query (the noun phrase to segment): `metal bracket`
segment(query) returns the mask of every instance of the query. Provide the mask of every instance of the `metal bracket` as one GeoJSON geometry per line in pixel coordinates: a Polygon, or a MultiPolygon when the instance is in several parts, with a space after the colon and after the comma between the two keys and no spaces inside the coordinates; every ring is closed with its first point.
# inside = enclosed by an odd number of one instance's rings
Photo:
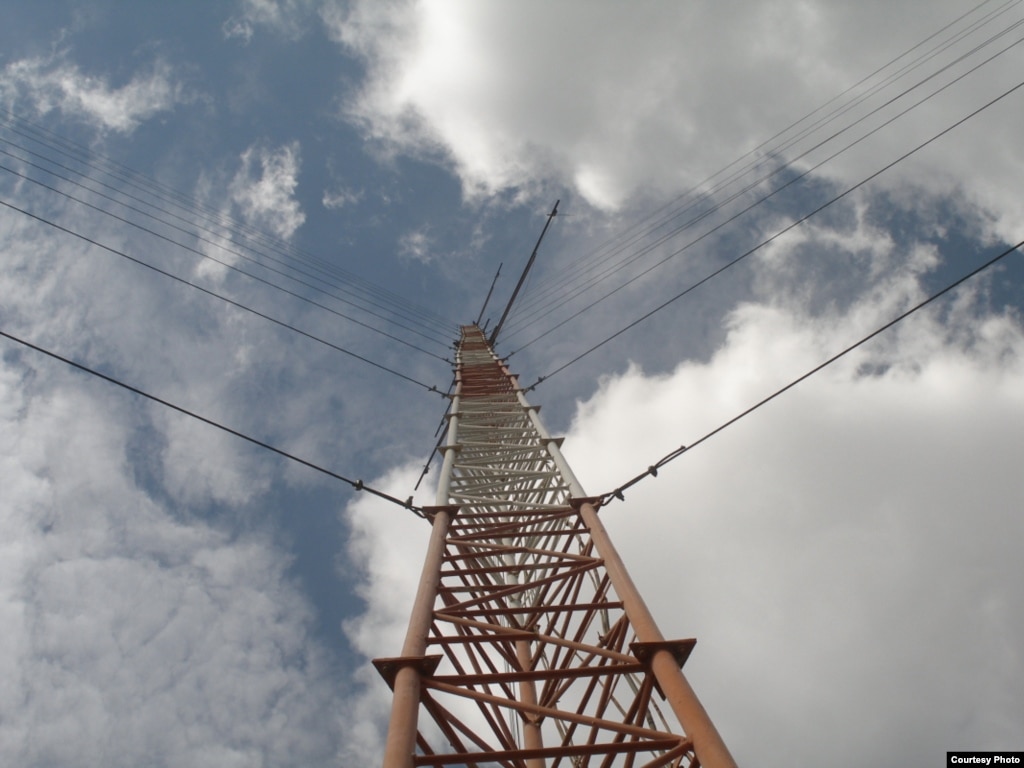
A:
{"type": "Polygon", "coordinates": [[[429,520],[432,524],[437,513],[444,511],[450,513],[453,518],[461,511],[461,505],[441,505],[439,506],[424,506],[422,509],[428,520],[429,520]]]}
{"type": "Polygon", "coordinates": [[[588,503],[593,506],[596,510],[600,510],[601,501],[601,497],[574,497],[569,499],[569,505],[578,512],[583,505],[588,503]]]}
{"type": "Polygon", "coordinates": [[[389,686],[393,689],[396,676],[399,670],[405,667],[413,667],[423,677],[431,677],[436,670],[442,658],[442,654],[425,656],[378,658],[371,661],[374,666],[389,686]]]}
{"type": "Polygon", "coordinates": [[[634,657],[644,665],[648,667],[655,652],[662,650],[668,650],[673,656],[678,665],[681,669],[688,659],[696,643],[696,639],[689,639],[647,642],[634,642],[630,644],[630,650],[634,657]]]}

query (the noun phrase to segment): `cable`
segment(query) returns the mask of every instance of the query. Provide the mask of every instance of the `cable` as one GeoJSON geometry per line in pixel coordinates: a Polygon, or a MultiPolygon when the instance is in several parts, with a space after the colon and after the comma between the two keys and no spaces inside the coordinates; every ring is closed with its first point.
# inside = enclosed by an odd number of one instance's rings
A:
{"type": "MultiPolygon", "coordinates": [[[[841,149],[790,179],[779,187],[764,195],[698,237],[636,274],[608,293],[573,313],[551,328],[525,343],[509,355],[514,354],[567,323],[670,260],[807,176],[814,171],[971,74],[1021,43],[1024,39],[1019,39],[974,66],[841,149]]],[[[571,301],[686,229],[711,215],[760,184],[787,169],[797,161],[836,138],[846,131],[875,114],[943,72],[1021,25],[1024,21],[1017,21],[982,43],[842,129],[816,144],[759,179],[748,184],[743,188],[682,224],[600,274],[597,279],[578,289],[564,301],[571,301]]],[[[543,312],[539,311],[527,322],[520,324],[509,332],[508,336],[514,336],[552,312],[553,308],[543,312]]]]}
{"type": "MultiPolygon", "coordinates": [[[[306,260],[323,265],[317,268],[330,274],[334,274],[354,284],[363,284],[366,291],[389,300],[393,306],[415,308],[422,315],[436,317],[447,334],[456,325],[451,321],[359,276],[303,252],[289,243],[268,236],[252,226],[242,223],[223,213],[201,203],[193,197],[162,184],[126,166],[59,135],[22,117],[11,114],[7,123],[7,129],[84,164],[86,166],[184,210],[188,211],[249,241],[261,241],[282,255],[289,255],[301,261],[300,256],[307,256],[306,260]],[[75,151],[77,155],[38,138],[39,134],[48,135],[56,142],[75,151]],[[118,172],[104,170],[85,158],[97,157],[118,172]],[[14,121],[23,126],[28,126],[27,131],[13,127],[9,121],[14,121]]],[[[141,202],[141,198],[123,193],[141,202]]]]}
{"type": "MultiPolygon", "coordinates": [[[[181,227],[149,212],[126,203],[80,182],[58,173],[5,150],[0,149],[0,153],[18,160],[26,165],[79,187],[114,203],[186,234],[226,252],[254,263],[276,274],[280,275],[374,316],[402,327],[439,344],[442,343],[431,337],[423,334],[340,296],[305,282],[286,273],[262,263],[254,257],[228,247],[217,240],[213,240],[181,227]]],[[[223,239],[222,235],[215,231],[115,187],[20,145],[7,139],[0,138],[1,141],[23,152],[46,161],[57,167],[78,175],[129,199],[143,204],[209,235],[223,239]]],[[[345,286],[324,279],[265,253],[235,242],[232,236],[231,242],[257,255],[330,287],[357,297],[373,306],[388,310],[399,316],[424,326],[424,322],[401,312],[405,302],[392,306],[385,306],[366,299],[345,286]]],[[[193,249],[195,253],[206,258],[214,258],[193,249]]],[[[233,230],[228,229],[228,235],[240,234],[233,230]]],[[[59,193],[71,197],[63,192],[53,189],[59,193]]],[[[86,204],[77,198],[70,198],[86,204]]],[[[26,176],[30,181],[36,181],[26,176]]]]}
{"type": "Polygon", "coordinates": [[[413,488],[414,492],[419,489],[420,484],[427,475],[430,469],[434,455],[441,447],[442,443],[447,436],[442,430],[446,423],[452,406],[451,393],[455,385],[454,379],[449,386],[447,393],[445,395],[448,399],[448,404],[435,431],[435,437],[437,437],[437,441],[434,447],[430,452],[426,462],[413,488]]]}
{"type": "MultiPolygon", "coordinates": [[[[670,210],[682,201],[747,158],[755,157],[771,143],[789,132],[894,64],[991,2],[991,0],[984,0],[978,5],[962,14],[899,55],[889,61],[810,112],[763,141],[755,147],[662,206],[653,213],[634,223],[618,236],[607,240],[592,251],[579,257],[571,263],[558,270],[551,276],[543,292],[549,291],[557,278],[570,272],[581,263],[591,262],[593,256],[666,211],[670,210]]],[[[924,56],[929,56],[939,49],[950,46],[958,37],[962,37],[1018,4],[1021,0],[1011,0],[979,21],[975,22],[964,32],[932,49],[924,56]]],[[[673,213],[634,237],[620,247],[620,249],[654,231],[679,214],[673,213]]],[[[723,181],[716,184],[716,190],[756,166],[758,161],[752,161],[723,181]]],[[[880,84],[873,87],[866,93],[857,98],[862,99],[892,80],[895,75],[891,75],[880,84]]],[[[766,150],[772,154],[778,154],[786,145],[766,150]]],[[[534,305],[534,299],[523,303],[522,308],[534,305]]],[[[916,67],[924,57],[920,57],[912,62],[916,67]]],[[[799,137],[805,135],[811,129],[805,129],[799,137]]],[[[833,111],[825,118],[831,118],[837,111],[833,111]]],[[[895,74],[897,75],[906,70],[906,66],[895,74]]],[[[812,128],[820,124],[821,119],[810,127],[812,128]]],[[[790,147],[794,140],[787,140],[790,147]]]]}
{"type": "Polygon", "coordinates": [[[390,368],[291,325],[194,283],[90,238],[45,218],[18,207],[0,198],[0,204],[42,223],[146,268],[222,301],[326,346],[336,351],[343,353],[427,390],[440,394],[436,387],[424,383],[390,368]]]}
{"type": "Polygon", "coordinates": [[[750,255],[806,221],[815,215],[882,174],[904,160],[974,117],[986,109],[1024,87],[1024,80],[1017,84],[949,126],[901,156],[789,225],[664,302],[545,376],[539,377],[526,391],[531,391],[538,385],[650,317],[741,261],[750,255]]]}
{"type": "MultiPolygon", "coordinates": [[[[32,127],[31,133],[6,124],[8,130],[83,164],[87,168],[118,180],[161,201],[190,212],[200,219],[227,230],[233,241],[244,240],[250,243],[259,241],[280,255],[311,264],[312,268],[355,285],[360,283],[364,284],[361,292],[379,296],[387,303],[381,304],[345,286],[330,282],[240,242],[238,245],[307,276],[320,281],[376,307],[389,310],[398,316],[422,324],[431,323],[435,330],[447,335],[452,331],[452,323],[433,312],[420,307],[407,299],[312,256],[303,258],[300,251],[291,244],[269,238],[252,227],[244,225],[203,205],[191,198],[129,169],[126,174],[113,173],[98,167],[89,161],[40,139],[32,133],[44,133],[54,137],[55,141],[74,148],[78,145],[26,120],[12,115],[10,119],[32,127]],[[177,202],[161,192],[160,188],[169,190],[174,198],[182,199],[185,203],[177,202]],[[144,185],[137,184],[131,177],[142,179],[144,185]],[[156,187],[157,191],[146,189],[146,185],[156,187]],[[418,315],[419,319],[407,313],[418,315]]],[[[0,139],[12,146],[114,191],[120,194],[213,235],[221,234],[197,223],[103,181],[6,139],[0,139]]],[[[89,157],[91,150],[78,146],[78,155],[89,157]]],[[[171,226],[166,220],[141,212],[171,226]]],[[[106,158],[107,164],[120,165],[106,158]]],[[[89,187],[84,187],[97,194],[102,194],[89,187]]],[[[373,313],[360,305],[361,310],[373,313]]],[[[348,301],[335,295],[340,301],[348,301]]],[[[0,117],[0,126],[5,123],[0,117]]]]}
{"type": "MultiPolygon", "coordinates": [[[[177,241],[163,234],[102,208],[4,165],[0,163],[0,171],[4,171],[135,228],[154,236],[180,248],[284,293],[292,297],[354,323],[443,362],[450,363],[448,359],[318,302],[247,271],[235,265],[204,253],[198,249],[177,241]]],[[[280,271],[254,261],[251,257],[198,235],[194,235],[199,240],[234,255],[253,262],[266,269],[333,298],[349,303],[315,286],[292,277],[280,271]]],[[[152,216],[146,212],[119,202],[108,196],[28,162],[32,166],[134,211],[150,217],[185,234],[193,236],[191,232],[152,216]]],[[[441,346],[442,343],[413,329],[369,311],[370,314],[395,324],[441,346]]],[[[0,154],[9,154],[0,148],[0,154]]]]}
{"type": "Polygon", "coordinates": [[[413,505],[411,497],[404,502],[390,495],[364,484],[362,480],[354,480],[294,455],[248,435],[135,387],[113,377],[102,373],[0,329],[0,335],[6,338],[129,391],[150,400],[288,459],[348,484],[357,491],[364,491],[409,510],[421,517],[426,517],[424,510],[420,507],[413,505]]]}
{"type": "Polygon", "coordinates": [[[624,492],[648,476],[656,477],[659,469],[727,428],[851,352],[892,327],[906,318],[997,263],[1009,255],[1024,247],[1024,239],[1003,251],[991,259],[904,312],[828,359],[690,444],[681,446],[663,457],[653,464],[644,472],[632,478],[612,491],[607,492],[598,497],[602,505],[613,498],[622,500],[624,492]]]}
{"type": "MultiPolygon", "coordinates": [[[[831,122],[889,84],[950,47],[1020,2],[1020,0],[1013,0],[991,12],[984,18],[923,54],[849,102],[838,107],[778,146],[769,151],[774,154],[781,153],[818,128],[831,122]]],[[[696,219],[692,219],[655,243],[644,247],[640,252],[628,258],[611,272],[615,272],[680,231],[715,212],[740,195],[758,184],[792,166],[794,162],[828,141],[836,137],[959,62],[987,46],[1019,25],[1019,21],[1008,26],[967,52],[941,67],[895,97],[840,130],[832,136],[796,157],[789,160],[766,176],[700,214],[696,219]]],[[[659,210],[659,214],[696,192],[701,186],[725,173],[731,167],[762,149],[775,139],[785,134],[843,96],[952,26],[986,4],[987,0],[974,9],[962,15],[888,63],[802,118],[763,142],[757,147],[731,163],[659,210]]],[[[756,168],[759,162],[751,162],[714,187],[709,192],[703,193],[685,207],[663,218],[657,223],[621,243],[603,258],[595,261],[588,256],[582,257],[557,273],[565,274],[571,270],[582,260],[587,260],[588,266],[576,273],[582,275],[592,271],[612,257],[622,252],[630,245],[655,231],[694,207],[702,200],[711,200],[714,193],[756,168]]],[[[530,313],[531,319],[525,325],[521,322],[513,322],[506,335],[512,337],[550,312],[542,309],[530,313]]],[[[525,311],[534,306],[541,298],[567,283],[568,279],[561,282],[550,281],[544,290],[534,298],[523,303],[519,309],[525,311]]],[[[639,225],[652,219],[653,215],[632,226],[620,237],[620,241],[629,232],[636,229],[639,225]]],[[[577,290],[568,300],[596,285],[595,280],[589,285],[577,290]]],[[[615,240],[610,240],[593,252],[598,253],[613,244],[615,240]]],[[[563,303],[567,300],[559,299],[545,305],[550,306],[556,302],[563,303]]],[[[603,278],[599,278],[596,282],[601,282],[603,278]]]]}

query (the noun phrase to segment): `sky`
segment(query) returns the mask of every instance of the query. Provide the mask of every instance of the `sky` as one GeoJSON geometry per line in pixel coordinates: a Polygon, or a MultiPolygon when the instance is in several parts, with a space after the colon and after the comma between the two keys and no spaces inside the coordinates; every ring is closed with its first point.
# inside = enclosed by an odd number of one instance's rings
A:
{"type": "MultiPolygon", "coordinates": [[[[608,493],[681,445],[689,445],[1023,239],[1019,180],[1024,169],[1024,3],[786,0],[683,3],[253,0],[180,3],[7,2],[0,34],[0,330],[330,471],[420,504],[432,504],[437,462],[414,492],[442,418],[459,324],[497,321],[556,200],[560,205],[497,346],[530,394],[589,494],[608,493]]],[[[665,635],[699,640],[685,671],[740,765],[937,766],[948,749],[1023,749],[1024,485],[1017,465],[1024,454],[1024,256],[1017,251],[676,459],[604,507],[602,515],[665,635]]],[[[378,762],[389,693],[368,660],[399,653],[429,526],[408,511],[4,337],[0,341],[0,763],[27,766],[360,766],[378,762]]]]}

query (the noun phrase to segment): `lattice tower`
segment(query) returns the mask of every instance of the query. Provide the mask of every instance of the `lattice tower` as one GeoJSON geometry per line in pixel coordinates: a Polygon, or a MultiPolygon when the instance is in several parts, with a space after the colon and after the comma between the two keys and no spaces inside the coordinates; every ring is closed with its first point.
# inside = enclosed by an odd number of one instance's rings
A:
{"type": "Polygon", "coordinates": [[[736,764],[680,669],[696,641],[664,639],[616,552],[596,511],[560,452],[560,440],[549,436],[509,370],[493,353],[479,327],[463,327],[436,507],[427,508],[433,529],[402,655],[373,661],[393,690],[393,705],[384,760],[385,768],[452,765],[497,765],[522,768],[604,766],[685,766],[728,767],[736,764]]]}

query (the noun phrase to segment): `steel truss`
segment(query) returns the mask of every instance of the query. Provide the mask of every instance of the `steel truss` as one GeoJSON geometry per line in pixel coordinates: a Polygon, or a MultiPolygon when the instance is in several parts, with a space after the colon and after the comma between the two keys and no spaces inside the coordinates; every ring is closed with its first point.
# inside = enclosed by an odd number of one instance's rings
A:
{"type": "Polygon", "coordinates": [[[560,452],[560,440],[549,436],[516,382],[476,325],[463,327],[457,360],[456,382],[436,506],[428,509],[433,529],[402,655],[373,661],[395,694],[383,766],[497,765],[521,768],[604,766],[644,767],[736,765],[681,671],[695,640],[664,640],[598,518],[594,500],[587,498],[560,452]],[[663,713],[666,703],[683,729],[672,725],[663,713]]]}

